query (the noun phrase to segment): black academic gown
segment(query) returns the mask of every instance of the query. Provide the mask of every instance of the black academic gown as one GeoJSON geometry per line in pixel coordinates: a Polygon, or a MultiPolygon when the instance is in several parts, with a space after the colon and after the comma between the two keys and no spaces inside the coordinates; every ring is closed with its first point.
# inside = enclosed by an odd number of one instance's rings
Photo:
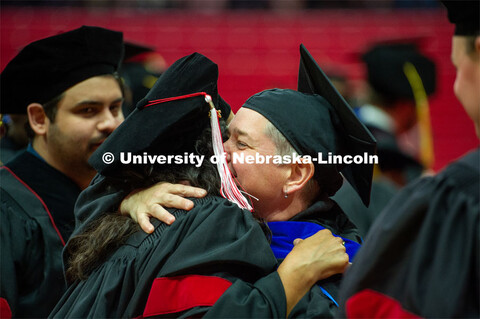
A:
{"type": "Polygon", "coordinates": [[[4,164],[11,160],[17,155],[25,149],[25,146],[20,146],[13,141],[13,139],[7,136],[4,136],[0,138],[0,161],[3,165],[4,164]]]}
{"type": "MultiPolygon", "coordinates": [[[[273,272],[257,282],[254,286],[247,282],[237,280],[217,301],[216,305],[210,309],[207,315],[213,318],[232,317],[237,313],[241,314],[246,318],[283,318],[286,309],[283,288],[276,272],[273,272]],[[240,306],[235,300],[246,300],[240,306]],[[243,312],[249,309],[247,315],[243,312]],[[240,310],[235,310],[237,306],[240,310]]],[[[82,233],[87,226],[102,215],[116,210],[120,203],[129,192],[141,185],[128,184],[128,179],[120,177],[108,177],[97,175],[90,186],[84,191],[80,195],[75,208],[76,228],[73,235],[82,233]]],[[[334,234],[353,241],[359,243],[361,240],[357,229],[341,209],[333,200],[319,200],[306,210],[294,217],[292,221],[310,222],[324,227],[331,230],[334,234]]],[[[326,296],[317,285],[303,298],[290,314],[290,318],[301,318],[333,317],[338,307],[333,300],[326,296]]],[[[335,276],[319,283],[332,294],[332,298],[336,299],[341,276],[335,276]]],[[[68,259],[68,255],[64,252],[64,263],[68,259]]],[[[283,260],[279,259],[277,265],[283,260]]]]}
{"type": "Polygon", "coordinates": [[[478,149],[448,166],[436,176],[423,178],[408,186],[397,195],[385,209],[374,224],[352,266],[347,272],[341,288],[339,317],[390,317],[479,318],[480,282],[480,217],[480,152],[478,149]]]}
{"type": "Polygon", "coordinates": [[[24,152],[0,169],[1,226],[0,243],[1,259],[0,288],[0,297],[6,299],[12,311],[13,317],[24,317],[37,318],[46,317],[64,292],[66,288],[64,280],[61,255],[65,240],[67,240],[73,228],[73,209],[75,201],[80,192],[80,188],[67,177],[47,164],[47,163],[28,152],[24,152]]]}
{"type": "Polygon", "coordinates": [[[386,178],[380,178],[372,181],[371,196],[370,202],[368,207],[365,206],[353,187],[347,182],[345,182],[336,194],[332,197],[358,228],[359,229],[359,233],[364,239],[374,221],[389,202],[399,190],[399,188],[386,178]]]}
{"type": "Polygon", "coordinates": [[[276,269],[276,260],[261,228],[253,218],[250,212],[241,210],[235,205],[223,198],[210,196],[202,199],[194,199],[195,207],[189,212],[178,210],[173,211],[177,221],[170,226],[154,221],[156,227],[154,233],[148,235],[140,229],[135,233],[85,280],[72,284],[50,316],[54,318],[82,317],[99,318],[111,317],[124,318],[161,316],[166,317],[191,317],[199,316],[219,318],[235,317],[240,318],[262,317],[267,318],[284,318],[286,307],[284,294],[280,279],[276,273],[270,274],[276,269]]]}
{"type": "MultiPolygon", "coordinates": [[[[295,222],[305,222],[314,224],[330,230],[334,234],[352,242],[353,245],[361,242],[361,238],[356,227],[338,205],[336,202],[330,199],[317,201],[304,211],[298,214],[288,221],[295,222]]],[[[288,318],[333,318],[338,309],[338,293],[342,276],[336,275],[319,282],[306,294],[294,308],[288,318]]],[[[272,235],[275,236],[275,230],[272,235]]],[[[279,262],[283,261],[279,258],[279,262]]]]}

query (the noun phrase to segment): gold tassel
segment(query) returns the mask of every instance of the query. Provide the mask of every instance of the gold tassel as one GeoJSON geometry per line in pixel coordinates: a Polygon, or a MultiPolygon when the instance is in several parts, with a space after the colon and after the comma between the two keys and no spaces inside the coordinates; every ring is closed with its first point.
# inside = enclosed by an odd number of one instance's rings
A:
{"type": "Polygon", "coordinates": [[[420,146],[420,160],[426,169],[432,169],[434,162],[434,153],[433,142],[430,118],[428,98],[421,78],[413,64],[407,61],[404,65],[403,70],[412,89],[416,105],[416,112],[419,124],[420,146]]]}

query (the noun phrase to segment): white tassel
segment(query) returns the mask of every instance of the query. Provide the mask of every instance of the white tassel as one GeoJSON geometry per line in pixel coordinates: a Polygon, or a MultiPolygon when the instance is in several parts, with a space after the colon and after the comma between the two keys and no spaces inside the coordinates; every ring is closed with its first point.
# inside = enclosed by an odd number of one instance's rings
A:
{"type": "Polygon", "coordinates": [[[210,106],[210,119],[212,131],[212,138],[213,150],[217,160],[217,167],[221,180],[221,187],[220,191],[221,195],[237,205],[241,208],[253,211],[253,208],[238,188],[232,177],[232,175],[226,161],[226,155],[223,146],[223,142],[218,118],[217,111],[212,101],[211,96],[207,94],[205,96],[205,100],[210,106]]]}

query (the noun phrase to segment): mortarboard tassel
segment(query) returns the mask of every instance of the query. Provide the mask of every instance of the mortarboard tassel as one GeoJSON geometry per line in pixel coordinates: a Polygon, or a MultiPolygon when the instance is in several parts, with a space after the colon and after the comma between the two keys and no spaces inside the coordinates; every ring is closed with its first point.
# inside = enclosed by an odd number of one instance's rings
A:
{"type": "Polygon", "coordinates": [[[212,145],[214,153],[217,159],[217,170],[221,179],[221,187],[220,192],[223,197],[238,205],[241,209],[246,209],[252,212],[253,208],[238,188],[234,181],[231,173],[226,161],[225,152],[223,146],[223,142],[216,108],[213,103],[211,96],[204,92],[195,93],[179,96],[159,99],[150,101],[144,106],[144,108],[163,103],[177,100],[190,98],[200,96],[204,96],[206,103],[210,105],[210,121],[212,132],[212,145]]]}
{"type": "Polygon", "coordinates": [[[210,95],[205,94],[205,100],[210,106],[210,120],[212,131],[212,144],[214,153],[217,158],[217,170],[221,179],[221,187],[220,192],[222,196],[237,204],[241,208],[253,211],[252,207],[240,191],[237,186],[232,177],[232,175],[226,161],[221,132],[217,112],[210,95]]]}
{"type": "Polygon", "coordinates": [[[415,67],[412,63],[406,62],[403,67],[405,75],[412,89],[416,105],[416,111],[419,125],[420,137],[420,162],[428,169],[432,169],[434,161],[434,152],[431,126],[430,119],[428,99],[422,80],[415,67]]]}

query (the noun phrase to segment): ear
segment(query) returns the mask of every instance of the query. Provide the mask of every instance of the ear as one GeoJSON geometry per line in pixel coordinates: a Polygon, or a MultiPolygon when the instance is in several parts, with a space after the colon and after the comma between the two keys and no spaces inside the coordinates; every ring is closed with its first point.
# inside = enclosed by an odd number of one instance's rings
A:
{"type": "Polygon", "coordinates": [[[287,195],[291,194],[302,189],[313,176],[315,171],[314,164],[310,162],[305,163],[297,163],[291,164],[290,176],[288,178],[283,188],[284,193],[287,195]]]}
{"type": "Polygon", "coordinates": [[[28,118],[30,126],[36,135],[45,135],[48,129],[49,121],[45,113],[42,105],[38,103],[32,103],[28,105],[27,110],[28,118]]]}
{"type": "Polygon", "coordinates": [[[475,49],[478,55],[479,53],[480,55],[480,36],[477,36],[475,39],[475,49]]]}

